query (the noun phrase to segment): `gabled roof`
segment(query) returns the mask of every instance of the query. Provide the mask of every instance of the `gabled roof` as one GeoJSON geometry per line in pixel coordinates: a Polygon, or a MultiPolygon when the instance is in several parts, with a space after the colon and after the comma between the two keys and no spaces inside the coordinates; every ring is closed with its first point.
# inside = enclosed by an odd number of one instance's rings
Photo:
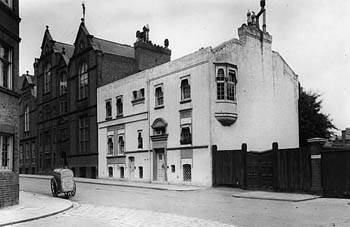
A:
{"type": "Polygon", "coordinates": [[[94,49],[102,51],[102,52],[117,55],[131,58],[135,58],[135,54],[134,49],[132,46],[124,44],[122,44],[106,40],[94,37],[93,36],[92,40],[94,49]]]}
{"type": "Polygon", "coordinates": [[[20,78],[19,76],[19,82],[20,86],[19,89],[24,89],[25,84],[28,83],[28,85],[35,85],[33,86],[37,85],[37,80],[35,76],[27,74],[23,74],[20,78]]]}
{"type": "Polygon", "coordinates": [[[74,52],[74,46],[69,44],[64,43],[55,41],[55,45],[54,46],[55,52],[57,52],[61,53],[64,60],[67,65],[68,65],[69,61],[72,56],[74,52]],[[63,47],[65,51],[65,54],[62,53],[63,47]]]}
{"type": "Polygon", "coordinates": [[[46,40],[50,41],[53,40],[51,35],[49,31],[49,27],[47,25],[45,31],[44,36],[42,42],[41,48],[43,48],[45,41],[46,40]]]}

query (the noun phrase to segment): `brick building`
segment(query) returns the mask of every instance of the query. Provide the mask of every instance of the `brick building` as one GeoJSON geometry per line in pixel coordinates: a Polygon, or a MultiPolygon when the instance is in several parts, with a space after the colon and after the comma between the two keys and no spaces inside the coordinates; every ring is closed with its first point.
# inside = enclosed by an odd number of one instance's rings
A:
{"type": "Polygon", "coordinates": [[[49,174],[53,168],[67,166],[73,170],[76,176],[94,178],[98,176],[97,112],[97,88],[104,85],[120,79],[139,71],[162,64],[170,60],[171,51],[152,44],[148,40],[148,28],[144,27],[142,32],[138,32],[138,40],[133,47],[128,45],[113,42],[95,37],[89,33],[82,19],[75,41],[73,46],[53,40],[47,26],[41,48],[42,52],[40,58],[36,59],[34,65],[34,72],[37,79],[37,110],[38,120],[37,124],[38,174],[49,174]],[[148,42],[140,42],[146,38],[148,42]]]}
{"type": "Polygon", "coordinates": [[[19,135],[18,137],[19,121],[18,103],[20,95],[17,84],[19,69],[19,44],[20,40],[19,35],[19,24],[20,20],[19,15],[19,5],[18,0],[0,0],[0,207],[17,204],[19,200],[18,165],[18,151],[19,135]]]}
{"type": "Polygon", "coordinates": [[[37,114],[36,110],[37,84],[36,77],[26,74],[20,78],[22,82],[18,85],[21,90],[20,107],[19,106],[20,115],[19,146],[19,172],[29,174],[37,174],[37,136],[37,114]]]}

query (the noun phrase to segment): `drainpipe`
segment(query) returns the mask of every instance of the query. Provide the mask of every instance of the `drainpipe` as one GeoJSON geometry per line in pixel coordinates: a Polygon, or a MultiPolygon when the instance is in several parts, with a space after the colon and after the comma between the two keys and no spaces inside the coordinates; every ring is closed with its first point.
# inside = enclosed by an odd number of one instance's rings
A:
{"type": "Polygon", "coordinates": [[[148,148],[149,160],[149,167],[150,181],[149,181],[151,184],[152,180],[152,171],[153,165],[152,167],[151,150],[151,140],[150,119],[150,80],[147,79],[147,76],[146,78],[146,90],[147,98],[146,102],[147,108],[148,126],[147,124],[149,134],[148,138],[149,144],[148,148]]]}

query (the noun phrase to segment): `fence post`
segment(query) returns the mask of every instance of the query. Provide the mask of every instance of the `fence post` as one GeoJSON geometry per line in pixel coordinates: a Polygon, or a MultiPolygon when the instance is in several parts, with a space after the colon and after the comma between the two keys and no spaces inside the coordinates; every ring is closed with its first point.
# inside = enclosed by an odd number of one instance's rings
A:
{"type": "Polygon", "coordinates": [[[243,143],[241,147],[241,186],[243,189],[247,189],[247,164],[246,166],[247,161],[246,156],[247,158],[247,144],[245,143],[243,143]]]}
{"type": "Polygon", "coordinates": [[[311,192],[318,194],[322,194],[323,192],[322,183],[322,179],[321,158],[321,149],[324,144],[326,141],[326,139],[318,138],[311,138],[313,139],[308,139],[308,143],[311,156],[311,192]]]}
{"type": "Polygon", "coordinates": [[[212,145],[212,150],[211,148],[212,154],[212,186],[216,186],[217,185],[216,176],[217,166],[216,168],[217,157],[216,159],[217,155],[217,145],[212,145]]]}
{"type": "Polygon", "coordinates": [[[273,142],[272,144],[273,158],[273,162],[272,166],[273,170],[273,189],[274,191],[278,191],[279,176],[278,159],[278,144],[277,142],[273,142]]]}

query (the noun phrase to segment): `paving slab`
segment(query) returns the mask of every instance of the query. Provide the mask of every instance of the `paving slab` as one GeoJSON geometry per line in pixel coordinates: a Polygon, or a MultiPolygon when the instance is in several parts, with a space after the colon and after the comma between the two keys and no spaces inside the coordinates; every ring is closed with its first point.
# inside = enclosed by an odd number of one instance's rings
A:
{"type": "Polygon", "coordinates": [[[0,209],[0,226],[12,225],[15,224],[34,220],[46,217],[60,213],[69,209],[73,206],[72,202],[68,200],[32,193],[20,191],[19,196],[19,204],[17,205],[7,207],[0,209]]]}
{"type": "MultiPolygon", "coordinates": [[[[126,187],[130,187],[145,188],[159,190],[180,191],[193,191],[197,190],[206,189],[206,187],[202,187],[189,185],[179,185],[164,183],[159,183],[137,182],[125,181],[114,179],[106,179],[102,178],[102,179],[80,178],[76,177],[74,178],[76,182],[85,183],[95,184],[106,185],[122,186],[126,187]]],[[[51,177],[52,176],[42,175],[38,175],[20,174],[20,177],[33,178],[46,179],[50,179],[51,177]]]]}
{"type": "Polygon", "coordinates": [[[316,199],[320,197],[321,196],[307,194],[287,193],[274,192],[258,191],[248,191],[246,192],[238,192],[233,194],[232,196],[238,198],[256,199],[265,200],[285,201],[292,202],[299,202],[316,199]]]}

